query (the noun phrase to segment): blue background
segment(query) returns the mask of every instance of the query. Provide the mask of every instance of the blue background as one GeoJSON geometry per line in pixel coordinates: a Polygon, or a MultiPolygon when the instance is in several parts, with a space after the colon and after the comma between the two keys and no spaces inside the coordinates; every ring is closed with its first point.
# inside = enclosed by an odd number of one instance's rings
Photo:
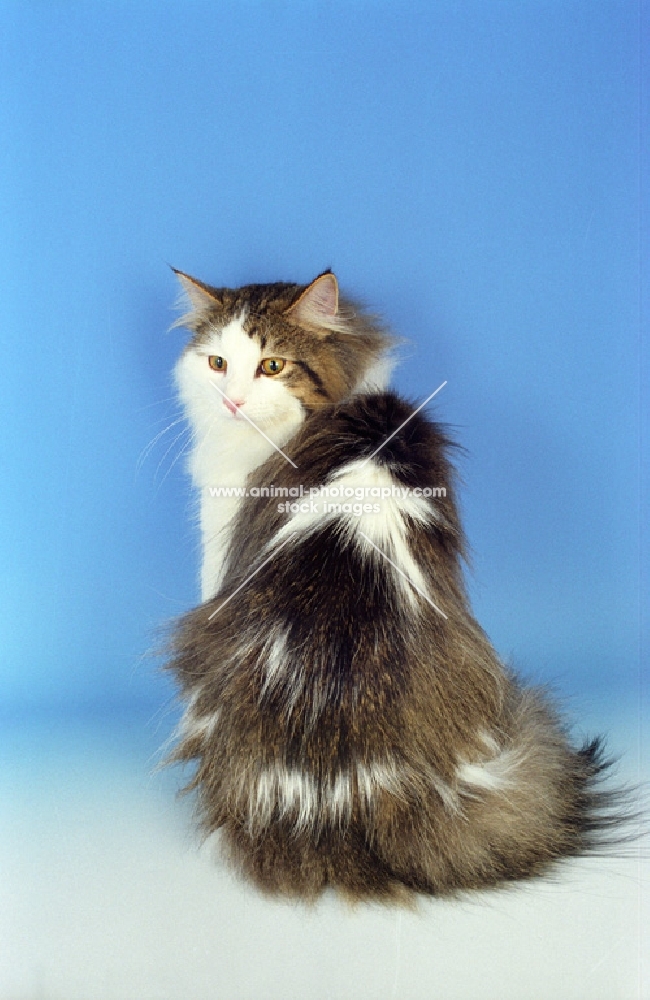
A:
{"type": "Polygon", "coordinates": [[[469,584],[477,615],[500,651],[530,676],[582,697],[586,690],[638,700],[641,663],[640,489],[642,249],[642,7],[632,1],[353,3],[173,3],[5,3],[0,7],[3,330],[0,614],[3,634],[0,698],[6,718],[35,713],[151,713],[170,701],[172,686],[158,673],[157,630],[197,599],[198,548],[176,425],[159,439],[139,467],[142,450],[177,416],[169,376],[186,334],[169,330],[177,291],[168,262],[214,284],[309,279],[331,265],[344,288],[378,310],[408,342],[394,384],[416,402],[448,380],[431,409],[464,444],[462,508],[474,558],[469,584]]]}

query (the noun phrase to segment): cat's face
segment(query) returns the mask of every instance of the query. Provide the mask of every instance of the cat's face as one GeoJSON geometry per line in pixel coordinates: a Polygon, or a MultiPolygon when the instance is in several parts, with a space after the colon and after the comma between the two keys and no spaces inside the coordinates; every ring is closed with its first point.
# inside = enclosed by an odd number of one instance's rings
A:
{"type": "Polygon", "coordinates": [[[347,304],[340,308],[336,277],[326,272],[308,286],[281,284],[248,286],[235,290],[211,288],[186,276],[179,275],[192,309],[181,321],[193,331],[193,337],[179,361],[176,373],[181,396],[192,423],[223,428],[252,421],[262,429],[278,431],[298,426],[306,415],[351,395],[383,355],[388,345],[387,338],[347,304]]]}
{"type": "Polygon", "coordinates": [[[247,423],[246,418],[264,428],[302,421],[303,405],[295,390],[308,388],[297,384],[293,359],[287,358],[288,350],[272,347],[270,353],[266,348],[268,341],[246,329],[246,314],[242,312],[220,323],[212,322],[200,338],[195,338],[179,361],[178,378],[183,400],[192,417],[200,413],[206,418],[222,427],[237,422],[247,423]]]}

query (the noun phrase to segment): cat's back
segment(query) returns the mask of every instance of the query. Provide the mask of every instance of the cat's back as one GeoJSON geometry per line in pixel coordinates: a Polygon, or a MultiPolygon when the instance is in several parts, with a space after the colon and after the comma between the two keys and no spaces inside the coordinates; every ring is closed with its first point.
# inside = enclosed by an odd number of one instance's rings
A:
{"type": "Polygon", "coordinates": [[[285,448],[285,455],[275,453],[250,475],[229,565],[231,572],[259,552],[260,543],[278,545],[290,536],[300,545],[301,536],[335,534],[343,547],[353,540],[359,548],[384,540],[391,548],[400,536],[406,544],[415,544],[418,529],[440,540],[444,537],[456,554],[462,555],[464,542],[455,504],[455,471],[447,456],[453,445],[444,428],[428,419],[394,392],[375,392],[357,395],[311,414],[285,448]]]}
{"type": "MultiPolygon", "coordinates": [[[[392,808],[413,788],[423,787],[434,809],[449,806],[460,752],[482,753],[481,732],[494,722],[506,680],[482,631],[467,612],[459,561],[463,543],[454,503],[452,471],[446,456],[450,443],[444,431],[392,392],[359,395],[312,415],[285,449],[288,459],[275,455],[248,479],[248,494],[235,525],[222,591],[188,617],[178,636],[177,666],[185,671],[194,729],[184,741],[186,755],[201,755],[206,747],[206,722],[211,706],[219,704],[219,719],[208,739],[220,742],[211,752],[229,759],[235,788],[241,787],[253,759],[257,776],[248,806],[249,821],[270,822],[274,801],[296,826],[309,821],[326,826],[385,802],[392,808]]],[[[237,798],[233,790],[216,797],[225,806],[237,798]]]]}

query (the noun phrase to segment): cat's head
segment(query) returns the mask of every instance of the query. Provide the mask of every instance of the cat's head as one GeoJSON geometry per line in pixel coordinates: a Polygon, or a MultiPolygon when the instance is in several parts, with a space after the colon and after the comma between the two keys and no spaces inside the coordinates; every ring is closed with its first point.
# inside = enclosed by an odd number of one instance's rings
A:
{"type": "Polygon", "coordinates": [[[193,335],[177,365],[176,376],[182,400],[194,424],[233,425],[234,421],[244,422],[247,415],[258,427],[277,430],[300,424],[307,414],[345,399],[356,392],[383,388],[391,369],[388,353],[393,341],[376,321],[350,302],[339,297],[337,278],[327,270],[308,285],[281,283],[249,285],[237,289],[215,288],[176,270],[190,309],[177,322],[191,330],[193,335]]]}

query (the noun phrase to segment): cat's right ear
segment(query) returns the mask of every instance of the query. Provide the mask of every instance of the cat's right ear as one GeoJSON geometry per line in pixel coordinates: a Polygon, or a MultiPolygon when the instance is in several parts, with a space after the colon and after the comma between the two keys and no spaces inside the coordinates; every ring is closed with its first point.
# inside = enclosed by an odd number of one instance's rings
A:
{"type": "Polygon", "coordinates": [[[180,283],[190,308],[187,314],[181,318],[178,325],[184,325],[189,317],[205,314],[209,309],[221,304],[217,291],[179,270],[171,267],[180,283]]]}

